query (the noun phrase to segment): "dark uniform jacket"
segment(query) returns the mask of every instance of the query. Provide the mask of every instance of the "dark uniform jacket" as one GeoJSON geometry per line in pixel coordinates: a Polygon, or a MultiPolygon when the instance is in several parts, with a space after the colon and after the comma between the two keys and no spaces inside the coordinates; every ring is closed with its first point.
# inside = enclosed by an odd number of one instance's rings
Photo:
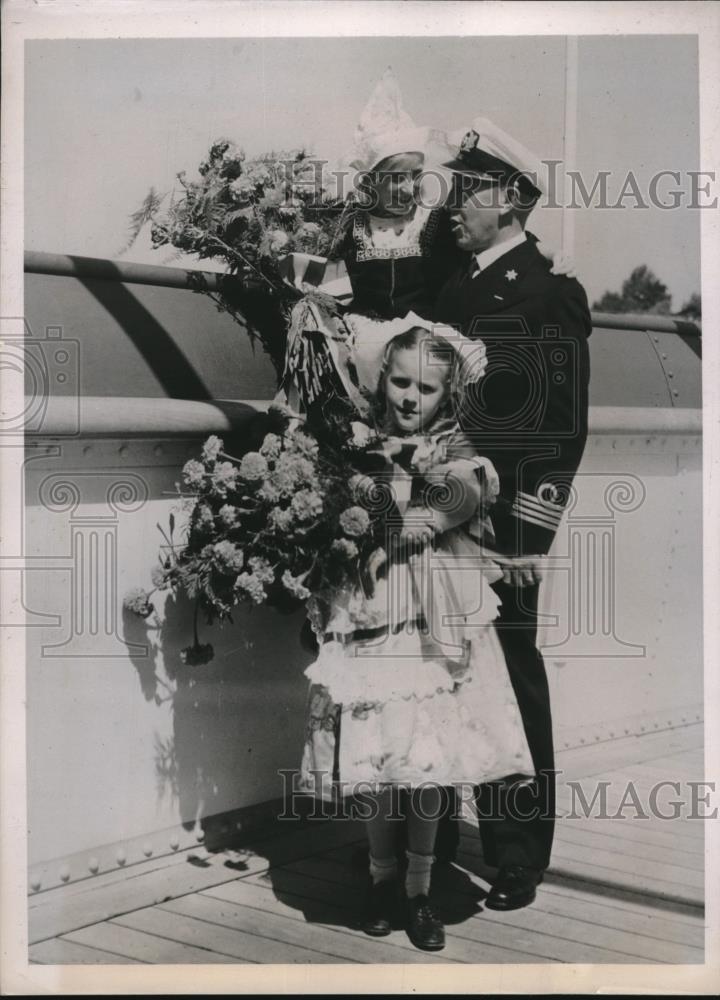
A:
{"type": "Polygon", "coordinates": [[[592,329],[585,289],[574,279],[550,274],[550,264],[531,239],[504,254],[474,278],[475,258],[466,256],[466,266],[457,270],[441,290],[435,309],[435,320],[453,325],[472,338],[481,338],[486,345],[488,364],[484,377],[468,389],[460,423],[479,453],[492,459],[500,478],[500,497],[491,515],[497,547],[507,555],[544,554],[549,550],[570,494],[572,480],[582,457],[587,435],[589,364],[587,339],[592,329]]]}
{"type": "Polygon", "coordinates": [[[349,214],[343,234],[334,255],[344,260],[353,291],[352,311],[385,319],[405,316],[410,310],[430,319],[437,296],[445,282],[466,257],[458,249],[451,230],[448,213],[441,209],[432,210],[416,241],[393,249],[374,247],[370,231],[368,213],[359,208],[349,214]]]}

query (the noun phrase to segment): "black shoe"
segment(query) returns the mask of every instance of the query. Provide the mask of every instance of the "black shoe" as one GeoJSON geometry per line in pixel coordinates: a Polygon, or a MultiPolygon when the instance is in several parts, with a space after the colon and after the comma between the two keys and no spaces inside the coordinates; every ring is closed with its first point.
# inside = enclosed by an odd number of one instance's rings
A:
{"type": "Polygon", "coordinates": [[[501,868],[489,894],[485,900],[484,905],[487,909],[505,911],[512,910],[524,907],[532,903],[536,897],[536,887],[543,879],[543,872],[533,868],[516,865],[501,868]]]}
{"type": "Polygon", "coordinates": [[[445,932],[443,924],[431,907],[427,895],[422,894],[411,898],[407,899],[407,922],[406,929],[411,942],[419,949],[430,951],[439,951],[445,947],[445,932]]]}
{"type": "Polygon", "coordinates": [[[363,916],[361,922],[361,928],[366,934],[379,937],[390,934],[397,909],[398,891],[398,883],[395,879],[382,881],[376,884],[370,883],[367,893],[363,916]]]}

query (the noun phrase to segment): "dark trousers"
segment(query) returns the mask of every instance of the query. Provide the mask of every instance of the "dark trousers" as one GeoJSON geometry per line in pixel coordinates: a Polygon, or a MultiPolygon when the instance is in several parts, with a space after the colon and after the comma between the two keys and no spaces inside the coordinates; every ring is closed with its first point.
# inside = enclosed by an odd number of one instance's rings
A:
{"type": "MultiPolygon", "coordinates": [[[[520,588],[500,583],[493,586],[502,602],[496,626],[521,714],[537,777],[535,782],[520,784],[511,781],[487,783],[478,787],[476,797],[484,859],[489,866],[522,865],[544,870],[549,864],[554,828],[555,800],[554,749],[548,684],[543,659],[536,646],[538,585],[520,588]]],[[[441,820],[435,853],[439,857],[451,854],[459,838],[457,823],[445,817],[441,820]]]]}

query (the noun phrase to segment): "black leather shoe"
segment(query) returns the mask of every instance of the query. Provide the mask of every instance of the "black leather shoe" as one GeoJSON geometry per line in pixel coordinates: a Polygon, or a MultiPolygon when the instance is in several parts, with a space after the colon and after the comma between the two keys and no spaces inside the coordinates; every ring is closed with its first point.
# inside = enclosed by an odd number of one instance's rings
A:
{"type": "Polygon", "coordinates": [[[373,936],[385,936],[391,933],[393,922],[396,914],[398,895],[398,882],[394,880],[385,880],[375,884],[371,882],[368,888],[363,915],[361,922],[361,929],[367,934],[373,936]]]}
{"type": "Polygon", "coordinates": [[[407,900],[407,933],[412,943],[419,949],[430,951],[439,951],[445,947],[445,930],[443,924],[431,907],[427,895],[421,894],[407,900]]]}
{"type": "Polygon", "coordinates": [[[501,868],[489,894],[485,900],[484,905],[487,909],[506,911],[524,907],[532,903],[536,897],[536,887],[543,879],[543,873],[537,869],[516,865],[501,868]]]}

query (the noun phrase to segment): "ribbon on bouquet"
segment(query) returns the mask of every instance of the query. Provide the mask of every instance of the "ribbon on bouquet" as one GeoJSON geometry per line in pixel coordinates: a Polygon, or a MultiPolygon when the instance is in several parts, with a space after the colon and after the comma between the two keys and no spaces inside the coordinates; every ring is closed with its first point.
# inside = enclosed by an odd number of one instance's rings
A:
{"type": "Polygon", "coordinates": [[[349,398],[361,414],[367,412],[367,403],[352,380],[348,364],[350,357],[347,343],[348,331],[334,303],[326,303],[321,293],[310,293],[298,302],[292,310],[287,341],[285,369],[281,387],[292,406],[305,410],[318,400],[326,399],[333,395],[349,398]]]}
{"type": "Polygon", "coordinates": [[[327,257],[298,252],[293,252],[278,260],[278,270],[284,282],[301,291],[305,285],[319,286],[324,277],[328,261],[327,257]]]}

